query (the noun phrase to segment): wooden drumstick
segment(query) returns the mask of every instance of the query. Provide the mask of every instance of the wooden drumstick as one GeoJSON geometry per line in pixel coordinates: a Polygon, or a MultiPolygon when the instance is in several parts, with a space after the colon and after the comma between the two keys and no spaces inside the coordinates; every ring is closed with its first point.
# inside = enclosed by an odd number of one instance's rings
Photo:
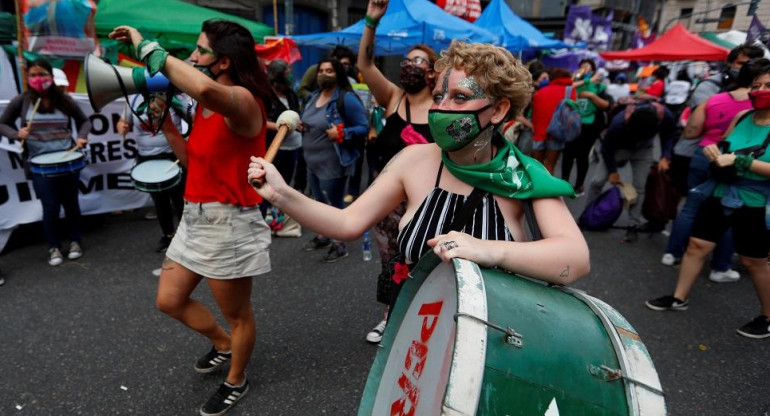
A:
{"type": "MultiPolygon", "coordinates": [[[[28,130],[32,130],[31,129],[32,124],[41,102],[41,97],[38,97],[34,106],[32,112],[28,121],[27,126],[28,130]]],[[[24,138],[20,140],[20,146],[23,148],[24,143],[26,139],[27,138],[24,138]]]]}
{"type": "MultiPolygon", "coordinates": [[[[288,125],[283,124],[278,127],[278,131],[264,157],[265,161],[272,163],[283,141],[288,134],[291,130],[288,125]]],[[[260,179],[256,179],[251,182],[252,186],[261,187],[264,182],[264,178],[260,179]]]]}
{"type": "Polygon", "coordinates": [[[168,173],[173,167],[180,163],[180,161],[178,158],[172,165],[168,165],[170,166],[164,171],[164,173],[168,173]]]}
{"type": "MultiPolygon", "coordinates": [[[[278,127],[278,131],[264,157],[267,162],[272,162],[274,159],[282,143],[286,136],[295,130],[300,123],[300,119],[299,114],[291,110],[288,110],[281,113],[276,121],[278,127]]],[[[255,187],[261,187],[264,182],[264,178],[260,179],[254,180],[250,183],[255,187]]]]}
{"type": "Polygon", "coordinates": [[[79,148],[77,145],[70,149],[61,156],[60,160],[62,160],[64,159],[70,154],[79,148]]]}

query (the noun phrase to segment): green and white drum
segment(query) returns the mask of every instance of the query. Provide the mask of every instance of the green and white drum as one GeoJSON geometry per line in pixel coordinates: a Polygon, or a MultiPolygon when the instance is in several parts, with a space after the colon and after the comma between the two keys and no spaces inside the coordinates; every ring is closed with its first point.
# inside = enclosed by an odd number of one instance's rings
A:
{"type": "Polygon", "coordinates": [[[412,272],[397,301],[367,381],[358,415],[392,416],[461,415],[538,416],[666,415],[666,407],[659,379],[648,352],[633,327],[613,308],[601,301],[575,289],[547,286],[542,283],[497,270],[481,269],[473,262],[456,258],[452,264],[440,263],[432,253],[422,260],[412,272]]]}

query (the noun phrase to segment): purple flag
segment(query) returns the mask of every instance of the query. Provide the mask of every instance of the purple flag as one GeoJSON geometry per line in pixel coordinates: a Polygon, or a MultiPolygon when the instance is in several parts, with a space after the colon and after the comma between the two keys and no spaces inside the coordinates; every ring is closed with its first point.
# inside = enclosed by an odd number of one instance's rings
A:
{"type": "Polygon", "coordinates": [[[570,6],[567,17],[564,33],[564,41],[568,44],[573,44],[590,41],[593,34],[592,21],[592,15],[590,6],[570,6]]]}
{"type": "Polygon", "coordinates": [[[568,44],[587,43],[591,48],[606,49],[609,45],[612,36],[611,23],[613,19],[613,12],[607,18],[592,14],[590,6],[570,6],[564,32],[564,41],[568,44]]]}
{"type": "Polygon", "coordinates": [[[760,22],[756,14],[754,14],[753,18],[749,27],[747,34],[747,43],[753,41],[757,39],[761,39],[766,29],[764,25],[760,23],[760,22]]]}

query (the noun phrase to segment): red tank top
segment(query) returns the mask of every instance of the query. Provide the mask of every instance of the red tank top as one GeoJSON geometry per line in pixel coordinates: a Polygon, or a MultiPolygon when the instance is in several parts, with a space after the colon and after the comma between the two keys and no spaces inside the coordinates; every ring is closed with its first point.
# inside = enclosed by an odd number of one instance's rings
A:
{"type": "MultiPolygon", "coordinates": [[[[241,136],[228,127],[223,116],[217,112],[205,118],[202,113],[202,106],[197,107],[192,132],[186,144],[186,151],[188,159],[185,195],[186,200],[199,203],[218,202],[245,207],[255,206],[263,200],[254,189],[247,183],[247,172],[251,156],[265,156],[266,128],[262,129],[258,134],[252,137],[241,136]]],[[[262,102],[257,99],[264,120],[265,114],[262,102]]]]}

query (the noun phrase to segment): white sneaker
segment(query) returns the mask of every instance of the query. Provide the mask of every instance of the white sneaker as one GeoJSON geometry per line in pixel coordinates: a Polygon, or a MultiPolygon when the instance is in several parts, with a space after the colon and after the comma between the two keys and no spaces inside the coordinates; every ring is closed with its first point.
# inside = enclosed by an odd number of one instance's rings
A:
{"type": "Polygon", "coordinates": [[[49,257],[48,264],[52,266],[57,266],[63,263],[63,256],[58,248],[52,248],[50,249],[49,250],[49,257]]]}
{"type": "Polygon", "coordinates": [[[674,255],[670,253],[666,253],[662,256],[661,260],[661,263],[666,266],[673,266],[678,263],[678,259],[674,257],[674,255]]]}
{"type": "Polygon", "coordinates": [[[70,245],[70,249],[67,256],[69,260],[74,260],[79,258],[82,257],[83,253],[82,249],[78,243],[73,241],[70,245]]]}
{"type": "Polygon", "coordinates": [[[724,271],[711,271],[709,278],[712,282],[723,283],[735,282],[740,279],[740,275],[738,272],[731,269],[724,271]]]}
{"type": "Polygon", "coordinates": [[[373,343],[379,343],[381,340],[386,326],[387,320],[383,320],[375,326],[366,336],[366,341],[373,343]]]}

